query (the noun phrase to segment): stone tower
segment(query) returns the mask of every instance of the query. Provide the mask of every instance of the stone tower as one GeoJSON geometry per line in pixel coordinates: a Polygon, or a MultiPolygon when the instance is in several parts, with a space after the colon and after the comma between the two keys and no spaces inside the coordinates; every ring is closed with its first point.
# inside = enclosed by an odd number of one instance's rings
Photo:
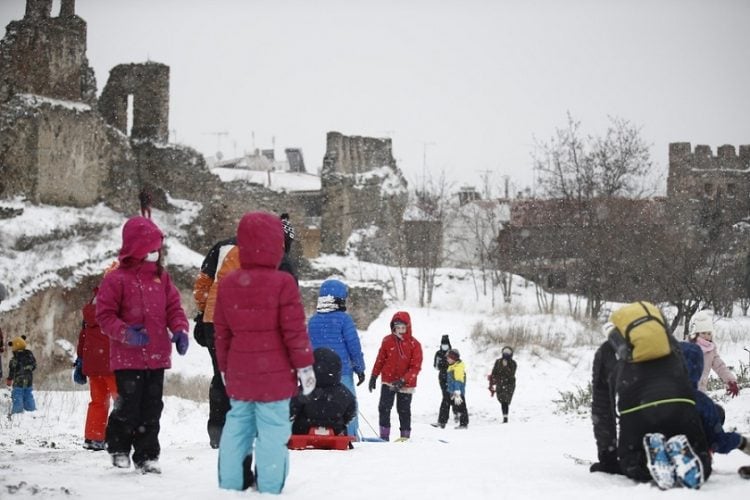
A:
{"type": "Polygon", "coordinates": [[[86,54],[87,27],[85,21],[76,15],[74,0],[62,0],[59,17],[51,17],[52,0],[27,0],[24,18],[8,24],[5,37],[0,45],[0,103],[7,101],[16,94],[36,94],[64,100],[85,102],[91,105],[96,102],[96,84],[93,71],[89,66],[86,54]]]}
{"type": "Polygon", "coordinates": [[[169,135],[169,66],[154,62],[148,62],[141,64],[124,64],[116,66],[112,69],[107,83],[99,99],[99,109],[106,122],[127,134],[128,98],[132,95],[132,106],[133,120],[131,134],[132,139],[149,139],[158,142],[167,142],[169,135]]]}

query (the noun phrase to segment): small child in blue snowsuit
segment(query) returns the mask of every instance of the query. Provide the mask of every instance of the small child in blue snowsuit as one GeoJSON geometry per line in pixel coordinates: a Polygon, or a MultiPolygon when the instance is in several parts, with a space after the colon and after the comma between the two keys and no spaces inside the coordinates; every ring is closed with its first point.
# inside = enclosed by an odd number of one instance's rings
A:
{"type": "Polygon", "coordinates": [[[750,440],[736,432],[725,432],[723,428],[724,418],[724,411],[720,406],[713,402],[710,397],[698,389],[698,384],[703,372],[704,364],[704,357],[702,349],[696,343],[686,342],[680,342],[690,380],[693,385],[696,408],[700,416],[710,450],[716,453],[726,454],[735,449],[750,455],[750,440]]]}
{"type": "Polygon", "coordinates": [[[35,411],[36,407],[33,392],[33,372],[36,368],[36,361],[32,352],[26,348],[25,336],[20,336],[15,338],[7,344],[11,347],[13,357],[9,363],[8,377],[6,381],[7,386],[12,386],[12,390],[11,394],[12,402],[11,414],[22,413],[25,411],[35,411]]]}

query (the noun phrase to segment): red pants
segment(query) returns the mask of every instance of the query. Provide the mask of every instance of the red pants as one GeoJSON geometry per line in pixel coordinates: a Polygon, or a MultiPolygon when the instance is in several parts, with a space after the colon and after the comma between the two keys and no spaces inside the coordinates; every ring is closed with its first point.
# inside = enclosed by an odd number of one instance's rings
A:
{"type": "Polygon", "coordinates": [[[114,400],[117,396],[117,389],[114,375],[102,375],[98,376],[89,376],[88,381],[90,389],[91,400],[88,406],[85,427],[84,438],[94,441],[104,441],[110,405],[110,398],[114,400]]]}

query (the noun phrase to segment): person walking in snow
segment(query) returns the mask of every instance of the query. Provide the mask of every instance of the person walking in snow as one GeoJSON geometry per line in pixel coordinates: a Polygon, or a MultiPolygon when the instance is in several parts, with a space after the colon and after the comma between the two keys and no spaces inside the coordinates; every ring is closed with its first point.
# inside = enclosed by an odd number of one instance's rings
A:
{"type": "Polygon", "coordinates": [[[598,462],[591,465],[590,471],[622,474],[636,481],[647,482],[653,479],[661,489],[671,488],[677,481],[689,488],[699,488],[711,475],[711,459],[705,435],[695,405],[693,392],[679,344],[666,329],[663,316],[653,304],[640,302],[624,306],[610,314],[610,321],[622,317],[621,311],[640,304],[647,313],[628,324],[649,329],[644,335],[639,333],[638,338],[663,338],[668,348],[667,354],[647,361],[634,362],[625,337],[613,323],[605,324],[604,331],[608,339],[600,345],[595,354],[592,372],[592,418],[594,435],[598,452],[598,462]]]}
{"type": "Polygon", "coordinates": [[[249,212],[242,217],[237,228],[237,245],[241,267],[223,278],[219,282],[214,314],[216,357],[231,404],[220,440],[218,469],[219,485],[222,489],[243,490],[253,484],[253,476],[248,468],[248,459],[255,445],[257,489],[262,493],[278,494],[283,490],[289,467],[287,443],[291,434],[290,400],[297,392],[297,377],[301,381],[303,395],[310,395],[316,384],[313,366],[313,353],[305,325],[305,315],[298,286],[291,275],[278,269],[284,253],[284,232],[278,216],[265,212],[249,212]]]}
{"type": "Polygon", "coordinates": [[[314,350],[314,363],[313,367],[316,381],[316,388],[308,395],[298,395],[292,398],[290,405],[290,412],[292,423],[292,434],[308,434],[311,427],[321,427],[330,428],[337,435],[348,435],[347,426],[356,415],[356,401],[350,390],[341,382],[342,360],[332,349],[325,347],[319,347],[314,350]]]}
{"type": "Polygon", "coordinates": [[[151,219],[151,212],[152,196],[150,192],[144,187],[139,194],[139,200],[141,216],[147,218],[151,219]]]}
{"type": "MultiPolygon", "coordinates": [[[[365,381],[365,364],[359,337],[353,318],[346,311],[346,300],[348,296],[348,287],[342,282],[335,279],[328,279],[321,284],[316,312],[308,321],[308,332],[313,348],[326,347],[331,349],[337,354],[341,361],[341,383],[349,390],[356,400],[356,393],[353,375],[357,375],[357,387],[365,381]]],[[[347,435],[352,436],[358,439],[359,433],[356,411],[347,428],[347,435]]]]}
{"type": "Polygon", "coordinates": [[[448,351],[446,358],[448,364],[447,375],[447,389],[451,396],[455,411],[459,416],[459,424],[455,429],[467,429],[469,421],[465,395],[466,381],[466,374],[465,365],[460,358],[460,354],[458,350],[454,348],[448,351]]]}
{"type": "Polygon", "coordinates": [[[444,428],[448,421],[450,409],[454,408],[454,416],[459,417],[452,403],[452,395],[447,388],[447,374],[448,364],[446,356],[451,347],[449,335],[442,335],[440,347],[436,352],[434,356],[433,365],[438,372],[438,381],[442,396],[439,411],[437,423],[430,424],[434,427],[444,428]]]}
{"type": "Polygon", "coordinates": [[[380,438],[386,441],[390,440],[390,432],[391,426],[390,417],[395,398],[400,425],[400,437],[396,441],[404,441],[410,439],[411,427],[411,401],[417,385],[417,377],[420,372],[423,358],[421,344],[413,337],[410,317],[407,312],[399,311],[394,314],[390,323],[391,333],[383,338],[372,372],[368,385],[370,392],[375,391],[377,378],[382,374],[381,390],[378,409],[379,413],[380,438]]]}
{"type": "Polygon", "coordinates": [[[501,357],[495,361],[492,371],[488,378],[489,380],[489,388],[491,395],[495,395],[500,403],[503,416],[503,423],[508,423],[509,407],[515,390],[516,382],[516,375],[517,363],[513,358],[514,350],[509,346],[504,346],[501,352],[501,357]]]}
{"type": "Polygon", "coordinates": [[[74,381],[80,384],[89,383],[90,396],[85,423],[83,448],[95,451],[100,451],[106,448],[105,435],[111,400],[117,399],[117,387],[115,377],[109,365],[110,350],[108,337],[103,334],[96,320],[96,295],[99,291],[97,286],[89,302],[83,306],[82,311],[83,320],[77,343],[77,358],[75,362],[74,381]]]}
{"type": "Polygon", "coordinates": [[[735,398],[739,393],[739,388],[736,377],[727,367],[719,355],[718,350],[713,338],[714,333],[713,314],[711,310],[703,310],[695,313],[691,319],[689,328],[690,336],[690,341],[698,345],[704,353],[704,362],[703,371],[698,384],[698,388],[705,393],[707,391],[708,379],[712,369],[726,385],[726,392],[735,398]]]}
{"type": "Polygon", "coordinates": [[[698,389],[698,383],[703,373],[704,354],[700,347],[693,343],[687,342],[679,342],[685,361],[692,386],[697,410],[701,418],[702,426],[712,453],[726,454],[735,449],[750,455],[750,439],[735,432],[725,432],[723,428],[725,417],[724,410],[709,397],[698,389]]]}
{"type": "Polygon", "coordinates": [[[109,366],[114,372],[118,396],[108,420],[106,435],[107,448],[115,468],[129,468],[131,463],[130,451],[136,468],[143,473],[161,473],[158,463],[161,449],[158,437],[163,406],[164,371],[171,367],[171,344],[175,343],[178,354],[185,355],[189,344],[187,332],[189,325],[180,301],[180,294],[162,264],[163,233],[149,218],[133,217],[124,224],[117,268],[105,274],[96,297],[96,319],[102,331],[110,340],[109,366]]]}
{"type": "Polygon", "coordinates": [[[12,352],[12,357],[9,362],[8,375],[6,382],[7,386],[12,387],[11,396],[12,404],[10,414],[17,414],[26,411],[36,411],[36,406],[33,391],[33,373],[37,366],[35,358],[32,352],[27,347],[26,336],[22,335],[14,338],[8,344],[12,352]]]}
{"type": "MultiPolygon", "coordinates": [[[[240,268],[239,252],[236,235],[216,243],[205,256],[193,288],[193,295],[198,314],[195,319],[194,338],[198,344],[207,348],[212,364],[213,374],[209,387],[209,414],[207,422],[207,431],[209,438],[209,443],[212,448],[218,448],[227,413],[231,407],[216,359],[215,334],[213,319],[219,282],[223,277],[240,268]]],[[[294,230],[288,219],[288,213],[280,217],[284,234],[284,256],[278,269],[291,274],[297,283],[295,270],[288,255],[295,236],[294,230]]]]}

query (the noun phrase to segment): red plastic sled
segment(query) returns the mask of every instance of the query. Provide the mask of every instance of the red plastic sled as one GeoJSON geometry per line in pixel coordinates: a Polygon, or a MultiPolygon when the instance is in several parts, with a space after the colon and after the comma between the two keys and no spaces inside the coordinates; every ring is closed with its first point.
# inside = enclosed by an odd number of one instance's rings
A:
{"type": "Polygon", "coordinates": [[[292,434],[288,443],[288,448],[295,450],[312,449],[335,450],[348,450],[350,442],[354,441],[354,437],[345,435],[335,435],[331,428],[323,427],[311,427],[308,434],[302,435],[292,434]]]}

